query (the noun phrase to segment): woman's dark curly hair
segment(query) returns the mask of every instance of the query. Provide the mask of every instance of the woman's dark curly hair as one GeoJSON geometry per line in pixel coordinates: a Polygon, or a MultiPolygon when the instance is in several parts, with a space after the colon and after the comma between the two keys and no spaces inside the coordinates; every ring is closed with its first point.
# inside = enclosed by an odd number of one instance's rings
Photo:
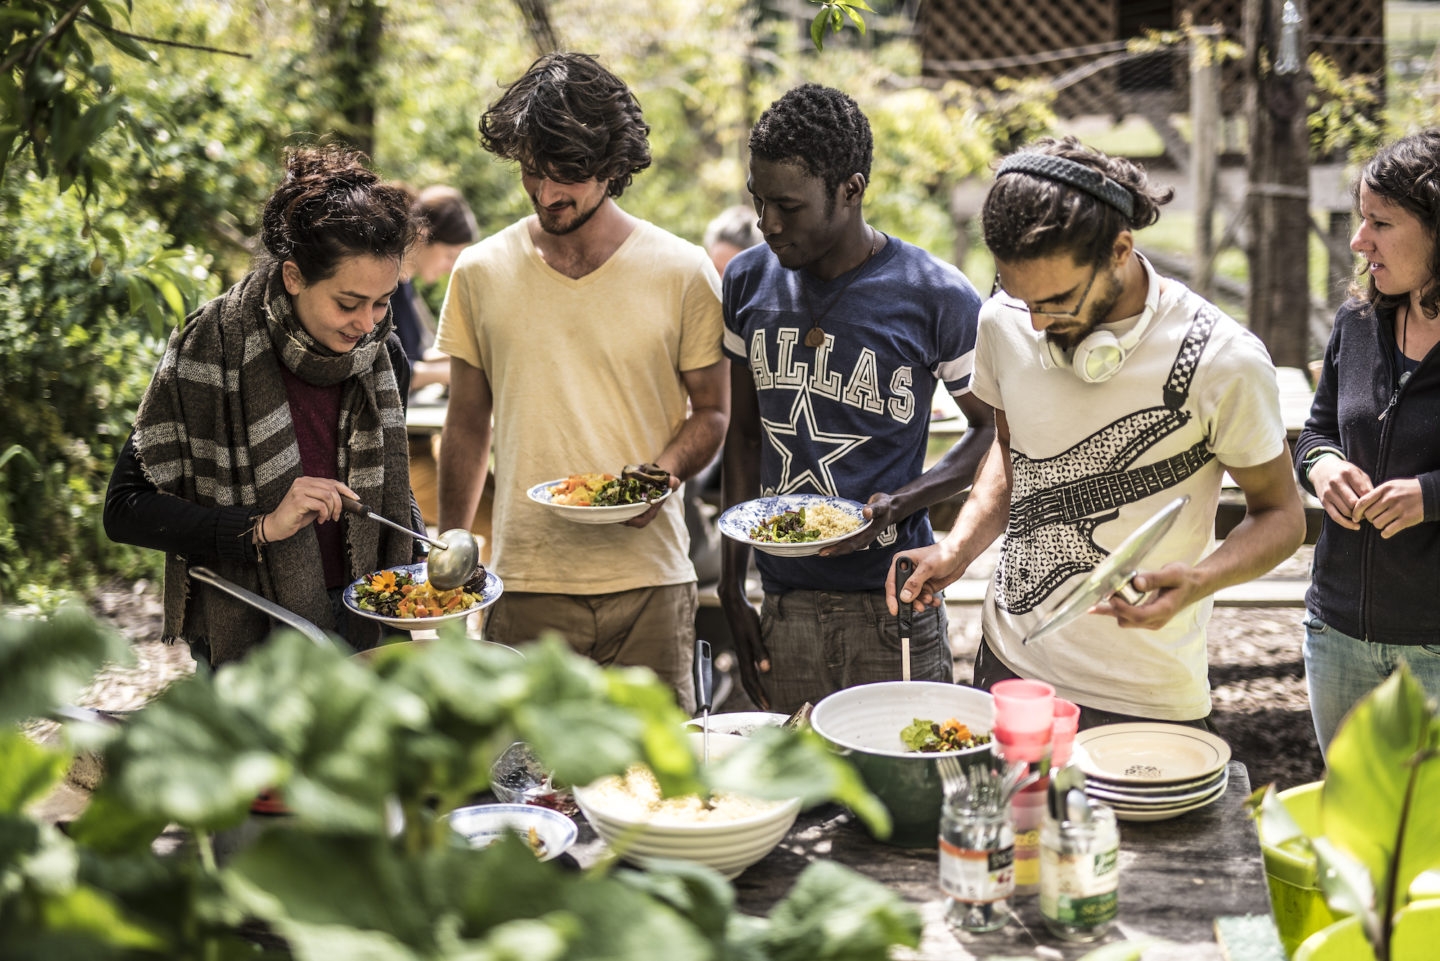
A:
{"type": "Polygon", "coordinates": [[[1077,264],[1102,264],[1111,254],[1115,240],[1123,230],[1138,230],[1156,223],[1160,206],[1173,199],[1174,190],[1150,188],[1145,170],[1127,159],[1112,157],[1082,145],[1074,136],[1062,139],[1040,138],[1025,146],[1022,151],[1058,156],[1094,168],[1120,185],[1133,196],[1134,208],[1129,217],[1107,202],[1070,185],[1035,174],[1016,172],[997,177],[990,189],[982,209],[983,239],[995,258],[1002,262],[1025,261],[1068,253],[1077,264]]]}
{"type": "Polygon", "coordinates": [[[750,155],[775,163],[800,163],[810,175],[821,178],[832,206],[837,188],[855,173],[861,174],[868,183],[873,153],[873,137],[868,120],[852,98],[838,90],[811,83],[794,87],[767,108],[753,127],[749,139],[750,155]]]}
{"type": "Polygon", "coordinates": [[[267,253],[279,262],[294,260],[307,284],[333,277],[343,259],[360,254],[401,261],[417,239],[417,227],[410,214],[410,198],[405,188],[384,182],[366,166],[366,155],[337,145],[292,149],[285,154],[285,177],[266,202],[263,212],[261,239],[267,253]]]}
{"type": "Polygon", "coordinates": [[[479,126],[480,141],[485,150],[559,183],[577,183],[593,178],[609,181],[607,195],[619,198],[637,173],[652,163],[648,141],[649,125],[644,121],[640,105],[625,83],[587,54],[560,51],[542,56],[483,114],[479,126]]]}
{"type": "MultiPolygon", "coordinates": [[[[1417,217],[1431,242],[1429,270],[1430,282],[1421,297],[1421,309],[1431,319],[1440,313],[1440,284],[1435,283],[1440,276],[1440,206],[1440,129],[1431,128],[1405,137],[1382,147],[1363,168],[1352,185],[1352,197],[1358,211],[1361,184],[1380,197],[1403,208],[1417,217]]],[[[1368,299],[1371,304],[1397,305],[1408,298],[1408,293],[1393,296],[1381,294],[1368,274],[1367,266],[1362,263],[1352,288],[1352,294],[1368,299]]]]}

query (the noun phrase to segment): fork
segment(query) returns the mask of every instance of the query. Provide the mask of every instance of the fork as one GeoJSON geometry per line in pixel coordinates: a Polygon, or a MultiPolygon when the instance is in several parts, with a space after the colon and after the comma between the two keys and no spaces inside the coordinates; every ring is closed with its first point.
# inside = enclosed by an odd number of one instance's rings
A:
{"type": "Polygon", "coordinates": [[[967,778],[957,757],[953,755],[944,755],[936,758],[936,766],[941,778],[944,796],[948,799],[962,794],[969,793],[969,786],[967,778]]]}

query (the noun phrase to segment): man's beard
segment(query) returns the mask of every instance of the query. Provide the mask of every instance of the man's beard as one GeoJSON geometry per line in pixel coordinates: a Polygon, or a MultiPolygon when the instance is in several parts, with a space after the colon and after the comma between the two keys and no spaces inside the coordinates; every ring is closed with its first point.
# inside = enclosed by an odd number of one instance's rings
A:
{"type": "Polygon", "coordinates": [[[576,212],[573,221],[563,222],[557,220],[556,216],[537,204],[532,197],[532,206],[535,210],[542,230],[549,234],[559,236],[574,232],[586,224],[594,215],[605,200],[604,195],[592,207],[584,211],[573,208],[576,212]]]}
{"type": "Polygon", "coordinates": [[[1114,273],[1105,274],[1104,287],[1087,306],[1086,315],[1088,319],[1083,326],[1059,334],[1046,330],[1046,337],[1066,352],[1072,351],[1091,333],[1099,327],[1102,322],[1111,312],[1123,293],[1123,286],[1114,273]]]}

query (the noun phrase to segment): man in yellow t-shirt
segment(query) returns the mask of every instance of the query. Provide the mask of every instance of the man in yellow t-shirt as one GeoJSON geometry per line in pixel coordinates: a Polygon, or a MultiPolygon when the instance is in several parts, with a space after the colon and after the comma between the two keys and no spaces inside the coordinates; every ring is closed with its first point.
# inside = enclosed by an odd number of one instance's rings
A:
{"type": "Polygon", "coordinates": [[[601,664],[649,666],[675,689],[681,706],[693,710],[691,669],[697,589],[679,495],[624,525],[578,525],[527,500],[526,489],[543,481],[589,471],[617,473],[624,464],[651,461],[670,472],[675,488],[711,461],[725,436],[729,403],[727,368],[721,353],[719,278],[705,251],[623,211],[616,202],[635,174],[649,165],[648,126],[625,83],[583,53],[552,53],[541,58],[493,104],[480,121],[481,144],[501,159],[516,161],[534,213],[463,252],[456,265],[439,322],[437,346],[451,357],[451,390],[439,461],[439,527],[469,527],[481,493],[493,440],[496,484],[491,562],[506,590],[485,616],[486,637],[506,643],[524,642],[551,628],[601,664]]]}

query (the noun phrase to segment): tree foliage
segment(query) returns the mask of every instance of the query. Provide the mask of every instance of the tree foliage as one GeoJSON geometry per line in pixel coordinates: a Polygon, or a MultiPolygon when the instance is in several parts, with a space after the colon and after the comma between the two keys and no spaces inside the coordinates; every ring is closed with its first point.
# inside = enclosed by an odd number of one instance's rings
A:
{"type": "MultiPolygon", "coordinates": [[[[797,82],[814,81],[842,87],[857,98],[873,124],[877,149],[866,206],[876,226],[944,255],[956,242],[948,195],[958,179],[983,170],[997,151],[1048,126],[1048,96],[1031,88],[994,92],[923,82],[909,27],[889,6],[866,12],[867,30],[845,29],[817,51],[803,21],[751,0],[619,0],[603,7],[571,0],[540,4],[507,0],[441,0],[413,5],[346,0],[299,4],[209,0],[133,5],[117,0],[19,0],[0,10],[1,205],[15,229],[0,241],[2,266],[21,281],[0,293],[14,322],[5,333],[7,409],[0,422],[0,597],[18,597],[26,584],[81,585],[109,571],[134,572],[141,555],[110,545],[99,530],[101,498],[111,464],[167,333],[204,299],[240,277],[251,261],[261,205],[277,181],[285,146],[327,140],[372,141],[377,170],[416,187],[445,182],[463,191],[487,235],[530,211],[515,168],[482,152],[475,132],[483,109],[532,62],[544,37],[597,55],[633,86],[651,126],[654,161],[622,198],[627,210],[697,242],[713,213],[747,199],[745,146],[750,126],[763,108],[797,82]]],[[[424,292],[437,310],[444,287],[424,292]]]]}

